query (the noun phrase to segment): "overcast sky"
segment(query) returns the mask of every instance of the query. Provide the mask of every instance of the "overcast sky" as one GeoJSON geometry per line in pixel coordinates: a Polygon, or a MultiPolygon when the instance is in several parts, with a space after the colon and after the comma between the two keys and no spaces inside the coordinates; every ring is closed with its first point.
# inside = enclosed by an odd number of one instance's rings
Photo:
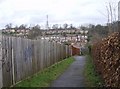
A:
{"type": "MultiPolygon", "coordinates": [[[[78,26],[82,24],[86,24],[90,23],[95,24],[99,24],[97,23],[103,24],[107,22],[107,18],[102,14],[106,14],[106,6],[105,8],[107,2],[112,1],[110,0],[0,0],[0,28],[4,28],[5,25],[9,23],[11,23],[14,25],[26,24],[30,25],[31,23],[32,25],[37,24],[42,25],[42,27],[44,27],[46,23],[46,15],[50,16],[49,17],[49,25],[56,24],[62,24],[66,23],[76,25],[74,26],[78,26]]],[[[113,0],[112,2],[117,5],[117,2],[120,0],[113,0]]]]}

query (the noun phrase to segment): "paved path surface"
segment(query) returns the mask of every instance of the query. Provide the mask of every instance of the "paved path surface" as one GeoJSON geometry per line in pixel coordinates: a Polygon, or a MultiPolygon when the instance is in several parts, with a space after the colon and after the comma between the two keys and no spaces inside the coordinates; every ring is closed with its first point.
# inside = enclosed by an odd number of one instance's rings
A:
{"type": "Polygon", "coordinates": [[[85,62],[86,60],[84,56],[74,56],[74,57],[76,61],[74,61],[64,73],[54,81],[52,82],[51,87],[85,87],[85,85],[84,80],[85,82],[83,73],[85,62]]]}

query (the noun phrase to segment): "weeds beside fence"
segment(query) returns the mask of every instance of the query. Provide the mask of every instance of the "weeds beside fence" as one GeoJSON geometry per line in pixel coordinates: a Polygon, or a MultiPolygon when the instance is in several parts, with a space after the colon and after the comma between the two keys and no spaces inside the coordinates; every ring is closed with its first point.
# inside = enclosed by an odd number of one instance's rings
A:
{"type": "Polygon", "coordinates": [[[86,82],[85,80],[86,84],[86,87],[103,87],[104,85],[104,83],[100,77],[100,75],[96,72],[95,67],[93,63],[93,60],[90,54],[87,54],[86,57],[87,60],[86,61],[84,73],[85,77],[86,82]]]}
{"type": "Polygon", "coordinates": [[[2,80],[3,87],[7,87],[13,85],[22,80],[29,77],[30,76],[48,67],[53,64],[58,62],[70,56],[71,56],[71,50],[69,46],[61,44],[54,42],[50,42],[47,40],[34,40],[26,39],[18,37],[16,37],[2,36],[2,72],[3,82],[2,80]]]}
{"type": "Polygon", "coordinates": [[[61,75],[66,69],[67,67],[68,69],[68,67],[74,60],[74,58],[72,57],[68,57],[70,58],[66,58],[66,59],[59,62],[55,64],[54,64],[51,66],[47,68],[46,68],[42,71],[41,71],[34,75],[30,77],[30,78],[23,81],[22,81],[14,86],[15,87],[23,87],[21,88],[28,87],[33,87],[31,88],[35,87],[39,87],[41,89],[41,87],[50,87],[53,81],[61,75]]]}

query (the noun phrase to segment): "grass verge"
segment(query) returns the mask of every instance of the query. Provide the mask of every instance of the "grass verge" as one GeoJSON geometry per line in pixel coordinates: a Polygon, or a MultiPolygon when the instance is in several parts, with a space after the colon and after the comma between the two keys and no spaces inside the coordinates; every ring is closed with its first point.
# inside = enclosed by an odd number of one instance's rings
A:
{"type": "Polygon", "coordinates": [[[40,72],[35,75],[34,75],[28,79],[22,81],[14,86],[15,87],[48,87],[52,81],[56,79],[61,73],[64,73],[62,72],[66,70],[65,69],[75,60],[71,57],[69,58],[68,58],[58,63],[53,65],[48,68],[47,68],[40,72]]]}
{"type": "Polygon", "coordinates": [[[87,87],[103,87],[103,83],[104,84],[102,80],[98,74],[96,73],[93,62],[92,61],[92,57],[89,55],[87,55],[87,62],[86,60],[84,75],[85,73],[86,83],[87,87]]]}

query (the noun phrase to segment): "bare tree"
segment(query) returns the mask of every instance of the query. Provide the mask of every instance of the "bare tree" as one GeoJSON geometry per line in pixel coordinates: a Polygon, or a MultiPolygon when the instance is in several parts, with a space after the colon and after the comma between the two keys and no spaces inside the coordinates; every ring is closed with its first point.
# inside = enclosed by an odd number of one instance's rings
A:
{"type": "Polygon", "coordinates": [[[112,23],[117,22],[116,16],[117,17],[116,11],[117,13],[117,8],[118,4],[117,6],[116,4],[111,2],[107,2],[106,7],[105,5],[106,9],[106,13],[104,13],[100,11],[99,11],[106,19],[107,17],[107,24],[109,31],[109,33],[114,32],[112,31],[117,29],[117,23],[116,23],[114,27],[113,28],[112,23]]]}
{"type": "Polygon", "coordinates": [[[7,29],[11,29],[12,27],[12,23],[8,23],[10,24],[5,25],[6,30],[7,29]]]}
{"type": "Polygon", "coordinates": [[[54,29],[58,29],[58,24],[55,24],[51,27],[54,29]]]}
{"type": "Polygon", "coordinates": [[[27,27],[27,25],[23,24],[19,26],[19,29],[26,29],[27,27]]]}
{"type": "Polygon", "coordinates": [[[111,3],[110,1],[107,6],[106,4],[107,13],[108,17],[106,18],[108,18],[108,22],[109,32],[110,33],[116,30],[117,28],[117,24],[116,26],[117,22],[115,25],[111,25],[118,20],[116,20],[116,16],[117,14],[116,13],[117,5],[113,5],[112,1],[111,3]],[[114,27],[113,28],[113,26],[114,26],[114,27]]]}
{"type": "Polygon", "coordinates": [[[63,23],[63,28],[66,29],[67,29],[68,25],[66,22],[64,25],[63,23]]]}

